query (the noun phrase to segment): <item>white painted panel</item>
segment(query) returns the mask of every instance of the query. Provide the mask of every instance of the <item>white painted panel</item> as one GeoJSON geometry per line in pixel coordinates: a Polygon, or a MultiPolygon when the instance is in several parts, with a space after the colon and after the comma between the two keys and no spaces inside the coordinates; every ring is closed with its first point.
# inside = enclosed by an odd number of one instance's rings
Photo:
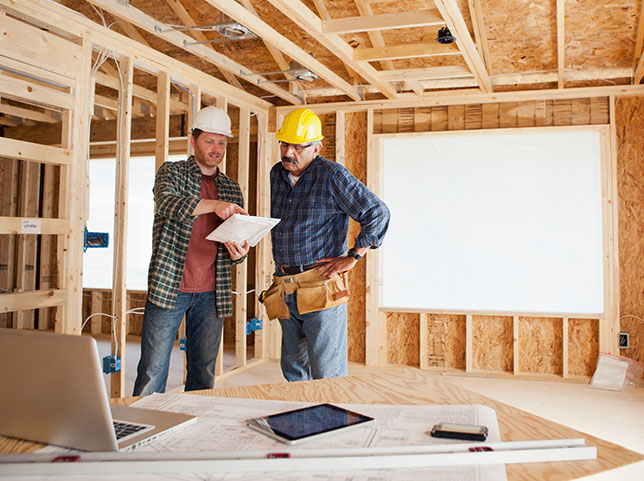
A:
{"type": "Polygon", "coordinates": [[[603,313],[602,222],[600,136],[597,131],[532,131],[523,133],[499,133],[397,137],[383,139],[384,200],[393,212],[390,227],[383,248],[383,284],[381,306],[399,308],[485,310],[520,312],[554,312],[603,313]]]}

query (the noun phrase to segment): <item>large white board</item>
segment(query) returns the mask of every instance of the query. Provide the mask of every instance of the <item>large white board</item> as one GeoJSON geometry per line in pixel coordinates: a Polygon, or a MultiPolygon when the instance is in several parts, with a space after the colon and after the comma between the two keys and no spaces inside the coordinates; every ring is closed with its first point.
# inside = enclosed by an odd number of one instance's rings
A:
{"type": "Polygon", "coordinates": [[[531,130],[527,131],[489,132],[484,134],[437,135],[382,137],[383,198],[391,210],[392,218],[382,251],[382,287],[380,305],[387,308],[397,308],[524,312],[603,313],[603,293],[601,165],[600,133],[596,130],[578,131],[531,130]]]}

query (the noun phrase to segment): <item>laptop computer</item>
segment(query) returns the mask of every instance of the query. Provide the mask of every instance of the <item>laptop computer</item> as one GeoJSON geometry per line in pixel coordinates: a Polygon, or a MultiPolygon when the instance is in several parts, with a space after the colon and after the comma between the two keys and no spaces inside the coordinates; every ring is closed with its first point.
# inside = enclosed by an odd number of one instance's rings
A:
{"type": "Polygon", "coordinates": [[[161,435],[195,421],[196,417],[191,415],[136,408],[119,405],[110,405],[102,375],[96,341],[90,337],[11,329],[0,329],[0,384],[2,391],[0,398],[0,434],[7,436],[86,451],[128,451],[161,435]],[[125,425],[125,430],[117,436],[115,425],[125,425]]]}

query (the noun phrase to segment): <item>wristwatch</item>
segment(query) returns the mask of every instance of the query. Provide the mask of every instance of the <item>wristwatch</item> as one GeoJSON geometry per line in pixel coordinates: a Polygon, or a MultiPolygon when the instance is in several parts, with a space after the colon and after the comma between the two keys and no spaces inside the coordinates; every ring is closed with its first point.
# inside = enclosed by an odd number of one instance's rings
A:
{"type": "Polygon", "coordinates": [[[351,257],[357,260],[357,261],[361,260],[363,256],[357,253],[355,248],[351,248],[348,252],[346,256],[351,257]]]}

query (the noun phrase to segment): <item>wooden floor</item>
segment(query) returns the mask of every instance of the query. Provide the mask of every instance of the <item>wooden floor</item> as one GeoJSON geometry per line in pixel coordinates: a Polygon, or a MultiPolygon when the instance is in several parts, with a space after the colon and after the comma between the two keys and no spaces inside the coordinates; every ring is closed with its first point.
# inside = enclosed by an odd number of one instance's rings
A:
{"type": "MultiPolygon", "coordinates": [[[[437,373],[442,379],[507,404],[615,443],[644,454],[644,387],[628,387],[618,391],[599,390],[583,384],[573,383],[507,379],[495,379],[452,374],[442,375],[437,373]]],[[[286,382],[281,374],[278,362],[260,361],[251,366],[228,372],[216,380],[215,387],[225,387],[286,382]]],[[[644,481],[644,461],[609,472],[582,478],[586,481],[644,481]]],[[[182,388],[183,370],[182,352],[177,348],[173,351],[168,382],[168,391],[180,392],[182,388]]],[[[128,343],[126,373],[126,394],[130,394],[134,380],[139,347],[138,342],[128,343]]],[[[359,375],[374,369],[357,364],[349,364],[349,375],[359,375]]],[[[229,370],[234,364],[234,351],[225,351],[224,367],[229,370]]],[[[109,342],[99,340],[99,350],[102,356],[109,351],[109,342]]]]}

